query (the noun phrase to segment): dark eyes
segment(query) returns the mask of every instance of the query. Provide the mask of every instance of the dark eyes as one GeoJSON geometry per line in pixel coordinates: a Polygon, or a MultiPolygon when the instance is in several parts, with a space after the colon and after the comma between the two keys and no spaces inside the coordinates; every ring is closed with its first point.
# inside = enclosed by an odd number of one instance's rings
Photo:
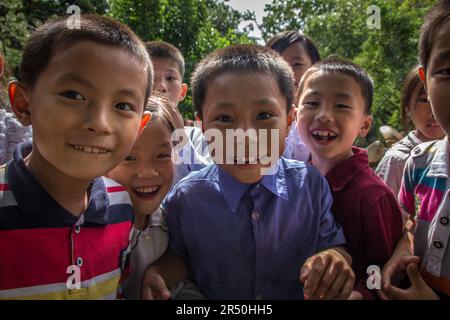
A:
{"type": "Polygon", "coordinates": [[[84,96],[79,93],[79,92],[71,90],[64,92],[60,95],[62,96],[69,99],[74,100],[85,100],[84,96]]]}
{"type": "Polygon", "coordinates": [[[272,117],[272,114],[268,112],[262,112],[258,114],[256,118],[258,120],[264,120],[268,119],[272,117]]]}
{"type": "Polygon", "coordinates": [[[418,100],[419,103],[428,103],[429,102],[427,98],[425,97],[420,97],[418,100]]]}
{"type": "Polygon", "coordinates": [[[308,102],[304,102],[303,105],[307,107],[315,107],[319,105],[319,103],[315,101],[306,101],[308,102]]]}
{"type": "Polygon", "coordinates": [[[125,161],[134,161],[137,159],[133,156],[129,155],[125,157],[124,160],[125,161]]]}
{"type": "Polygon", "coordinates": [[[217,117],[216,120],[222,122],[231,122],[234,120],[229,116],[225,115],[221,115],[217,117]]]}
{"type": "Polygon", "coordinates": [[[171,81],[176,81],[177,79],[177,78],[173,76],[170,76],[166,77],[166,80],[171,81]]]}
{"type": "Polygon", "coordinates": [[[439,74],[446,75],[444,76],[449,76],[450,74],[450,68],[446,68],[441,70],[437,73],[439,74]]]}
{"type": "Polygon", "coordinates": [[[343,104],[337,104],[336,107],[342,109],[350,109],[351,107],[347,105],[343,104]]]}
{"type": "Polygon", "coordinates": [[[169,159],[171,158],[171,154],[160,154],[156,157],[159,159],[165,159],[169,158],[169,159]]]}
{"type": "Polygon", "coordinates": [[[119,103],[114,107],[120,110],[126,111],[130,111],[134,110],[134,109],[131,104],[127,103],[125,103],[121,102],[123,103],[119,103]]]}

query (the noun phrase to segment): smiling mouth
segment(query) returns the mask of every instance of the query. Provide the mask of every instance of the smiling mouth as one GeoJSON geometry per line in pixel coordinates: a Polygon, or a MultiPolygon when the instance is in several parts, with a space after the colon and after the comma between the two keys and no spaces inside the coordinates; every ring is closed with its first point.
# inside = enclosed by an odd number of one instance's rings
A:
{"type": "Polygon", "coordinates": [[[162,186],[144,186],[146,187],[133,188],[132,190],[137,196],[145,198],[152,197],[157,194],[161,187],[162,186]]]}
{"type": "Polygon", "coordinates": [[[440,128],[439,123],[438,125],[435,121],[434,123],[431,123],[427,125],[428,127],[435,128],[440,128]]]}
{"type": "Polygon", "coordinates": [[[94,146],[75,145],[73,145],[71,144],[70,146],[79,151],[81,151],[87,153],[100,154],[104,154],[110,152],[111,152],[111,150],[100,147],[94,146]]]}
{"type": "Polygon", "coordinates": [[[332,141],[336,139],[338,135],[334,132],[330,130],[326,129],[313,129],[315,130],[311,130],[311,134],[315,140],[320,141],[324,141],[324,142],[328,141],[332,141]]]}

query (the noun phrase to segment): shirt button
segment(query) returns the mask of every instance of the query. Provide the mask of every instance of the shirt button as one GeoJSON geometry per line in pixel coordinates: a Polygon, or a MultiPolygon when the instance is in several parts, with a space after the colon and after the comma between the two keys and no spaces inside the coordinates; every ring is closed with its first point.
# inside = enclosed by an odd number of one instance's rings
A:
{"type": "Polygon", "coordinates": [[[80,226],[76,226],[75,231],[76,234],[79,234],[81,229],[81,227],[80,226]]]}
{"type": "Polygon", "coordinates": [[[253,212],[252,215],[253,220],[258,220],[259,218],[259,213],[257,212],[253,212]]]}
{"type": "Polygon", "coordinates": [[[83,259],[80,257],[78,257],[76,262],[78,267],[82,267],[83,263],[83,259]]]}
{"type": "Polygon", "coordinates": [[[441,249],[443,246],[442,242],[438,240],[435,240],[433,243],[434,247],[438,249],[441,249]]]}
{"type": "Polygon", "coordinates": [[[443,225],[448,225],[449,221],[450,220],[446,217],[441,217],[440,219],[440,223],[443,225]]]}

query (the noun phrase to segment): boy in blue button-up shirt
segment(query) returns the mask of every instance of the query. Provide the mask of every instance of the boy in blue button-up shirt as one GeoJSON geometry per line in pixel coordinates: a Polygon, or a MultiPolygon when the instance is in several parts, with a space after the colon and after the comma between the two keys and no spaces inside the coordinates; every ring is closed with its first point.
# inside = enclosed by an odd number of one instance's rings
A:
{"type": "Polygon", "coordinates": [[[336,226],[330,211],[332,199],[327,182],[314,168],[301,162],[280,158],[293,116],[293,76],[289,66],[271,50],[258,46],[234,46],[213,52],[198,65],[192,79],[194,105],[203,121],[202,126],[206,138],[214,136],[210,141],[210,150],[216,164],[191,174],[176,185],[165,201],[165,212],[170,234],[170,253],[158,264],[148,270],[144,283],[144,298],[168,298],[167,285],[174,283],[176,263],[175,257],[181,257],[188,267],[190,277],[208,299],[299,299],[303,298],[346,299],[350,294],[354,281],[350,258],[341,246],[345,241],[341,228],[336,226]],[[249,135],[242,140],[229,135],[237,129],[244,129],[249,135]],[[250,144],[259,139],[259,149],[256,153],[250,144]],[[270,136],[265,142],[260,136],[268,131],[270,136]],[[261,134],[257,139],[251,134],[252,130],[261,134]]]}

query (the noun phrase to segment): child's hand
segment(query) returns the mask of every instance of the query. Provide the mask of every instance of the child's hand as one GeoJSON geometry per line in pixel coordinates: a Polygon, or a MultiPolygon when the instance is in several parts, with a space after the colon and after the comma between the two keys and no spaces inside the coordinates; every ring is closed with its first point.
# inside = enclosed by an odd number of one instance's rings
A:
{"type": "Polygon", "coordinates": [[[170,292],[167,287],[166,283],[162,277],[162,276],[155,272],[149,268],[145,274],[143,282],[142,295],[142,300],[168,300],[170,297],[170,292]]]}
{"type": "Polygon", "coordinates": [[[412,255],[409,252],[405,251],[403,252],[395,253],[388,261],[383,268],[382,273],[381,290],[377,290],[377,293],[382,300],[388,300],[394,297],[390,294],[393,283],[398,284],[404,277],[404,273],[408,265],[412,263],[416,264],[420,263],[420,258],[412,255]]]}
{"type": "Polygon", "coordinates": [[[304,293],[305,299],[347,299],[351,293],[354,286],[355,276],[348,260],[351,260],[350,256],[347,260],[344,256],[345,251],[342,252],[336,248],[332,248],[321,252],[309,258],[301,268],[300,281],[304,283],[304,293]]]}
{"type": "Polygon", "coordinates": [[[353,290],[350,295],[347,299],[348,300],[363,300],[363,296],[362,295],[359,291],[353,290]]]}
{"type": "Polygon", "coordinates": [[[429,286],[425,282],[422,277],[420,273],[419,268],[417,263],[411,263],[407,265],[406,270],[411,283],[411,287],[405,290],[400,289],[392,285],[389,286],[388,295],[392,296],[394,299],[401,300],[439,300],[439,298],[429,286]]]}

